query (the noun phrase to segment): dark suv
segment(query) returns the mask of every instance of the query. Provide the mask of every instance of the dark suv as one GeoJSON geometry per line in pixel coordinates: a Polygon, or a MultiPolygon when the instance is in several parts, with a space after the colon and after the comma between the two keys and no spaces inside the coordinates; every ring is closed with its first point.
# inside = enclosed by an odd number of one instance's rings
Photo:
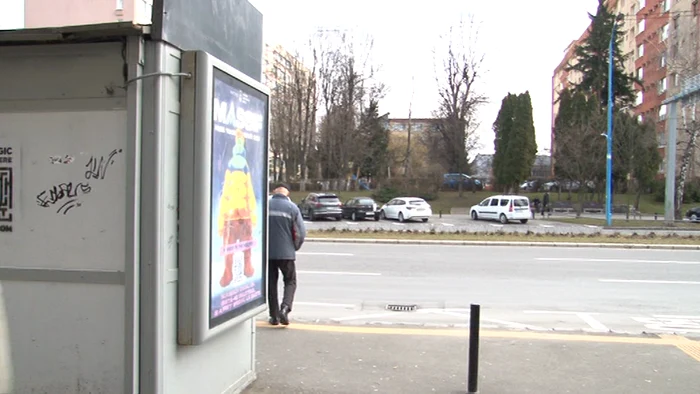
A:
{"type": "Polygon", "coordinates": [[[310,193],[307,197],[303,199],[299,205],[298,205],[303,217],[307,218],[312,221],[319,218],[333,218],[337,220],[342,220],[342,204],[337,195],[330,193],[310,193]]]}

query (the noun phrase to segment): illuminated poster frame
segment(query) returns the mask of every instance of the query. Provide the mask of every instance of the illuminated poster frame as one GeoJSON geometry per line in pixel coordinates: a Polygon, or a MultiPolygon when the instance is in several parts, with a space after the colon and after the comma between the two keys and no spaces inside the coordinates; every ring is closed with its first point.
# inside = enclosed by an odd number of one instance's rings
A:
{"type": "Polygon", "coordinates": [[[191,74],[190,78],[182,78],[181,109],[178,297],[178,344],[196,345],[267,310],[267,220],[269,123],[270,95],[266,87],[204,51],[189,51],[182,54],[182,72],[191,74]]]}

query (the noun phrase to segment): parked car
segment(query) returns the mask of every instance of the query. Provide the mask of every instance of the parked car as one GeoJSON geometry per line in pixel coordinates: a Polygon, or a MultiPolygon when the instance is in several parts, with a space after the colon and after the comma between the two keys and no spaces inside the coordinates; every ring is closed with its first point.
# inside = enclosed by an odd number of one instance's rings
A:
{"type": "Polygon", "coordinates": [[[427,222],[432,215],[432,210],[430,205],[422,198],[410,197],[399,197],[391,200],[382,206],[379,213],[381,219],[396,219],[402,222],[417,219],[427,222]]]}
{"type": "Polygon", "coordinates": [[[532,216],[530,206],[530,202],[528,198],[524,196],[512,195],[497,195],[488,198],[470,208],[470,215],[473,220],[477,220],[481,219],[488,220],[499,220],[503,225],[513,220],[518,220],[525,225],[532,216]]]}
{"type": "Polygon", "coordinates": [[[342,204],[337,195],[332,193],[311,193],[301,201],[298,205],[303,217],[313,221],[322,218],[330,218],[338,220],[342,220],[342,204]]]}
{"type": "Polygon", "coordinates": [[[700,205],[699,207],[695,207],[688,210],[686,214],[686,216],[689,220],[694,222],[696,221],[700,221],[700,205]]]}
{"type": "Polygon", "coordinates": [[[466,174],[448,173],[443,175],[443,186],[452,189],[458,189],[460,180],[463,186],[463,190],[476,190],[478,191],[483,190],[484,186],[482,182],[478,179],[473,178],[466,174]]]}
{"type": "Polygon", "coordinates": [[[357,197],[349,200],[342,206],[342,217],[351,219],[353,221],[369,219],[379,220],[379,211],[376,203],[372,198],[366,197],[357,197]]]}

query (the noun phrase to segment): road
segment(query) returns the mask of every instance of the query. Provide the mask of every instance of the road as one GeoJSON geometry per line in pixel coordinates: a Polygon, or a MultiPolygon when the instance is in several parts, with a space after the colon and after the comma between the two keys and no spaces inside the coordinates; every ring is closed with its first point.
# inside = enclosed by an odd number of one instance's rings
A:
{"type": "MultiPolygon", "coordinates": [[[[435,213],[428,223],[416,222],[410,222],[400,223],[394,220],[384,220],[380,221],[368,220],[354,222],[346,219],[339,221],[331,220],[305,221],[308,230],[348,229],[353,230],[368,229],[373,230],[377,229],[398,231],[403,230],[412,230],[446,232],[464,231],[473,232],[492,232],[549,233],[565,234],[569,233],[580,234],[592,234],[596,233],[607,234],[619,233],[624,234],[644,234],[652,232],[659,234],[673,233],[673,232],[686,234],[695,233],[700,233],[700,224],[697,230],[691,231],[687,229],[665,230],[649,230],[636,228],[622,229],[605,229],[599,226],[567,223],[542,219],[540,215],[525,224],[514,222],[504,225],[495,221],[473,220],[467,215],[443,215],[442,219],[435,213]]],[[[659,227],[663,226],[663,221],[659,220],[659,227]]],[[[560,219],[569,216],[559,215],[560,219]]]]}
{"type": "Polygon", "coordinates": [[[459,326],[468,324],[469,304],[481,304],[483,328],[639,333],[643,332],[678,333],[700,337],[700,251],[677,251],[519,247],[328,244],[308,242],[298,256],[298,288],[295,307],[291,317],[299,321],[332,322],[348,324],[415,324],[431,326],[459,326]],[[385,310],[388,304],[417,305],[417,310],[398,312],[385,310]]]}

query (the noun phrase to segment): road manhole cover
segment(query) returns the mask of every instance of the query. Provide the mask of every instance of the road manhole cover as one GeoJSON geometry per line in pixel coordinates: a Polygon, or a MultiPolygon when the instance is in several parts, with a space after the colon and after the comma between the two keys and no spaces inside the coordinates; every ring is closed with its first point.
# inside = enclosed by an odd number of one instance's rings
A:
{"type": "Polygon", "coordinates": [[[412,305],[391,304],[387,304],[389,305],[386,305],[386,309],[392,311],[398,311],[402,312],[409,311],[413,311],[417,310],[418,306],[414,304],[412,305]]]}

